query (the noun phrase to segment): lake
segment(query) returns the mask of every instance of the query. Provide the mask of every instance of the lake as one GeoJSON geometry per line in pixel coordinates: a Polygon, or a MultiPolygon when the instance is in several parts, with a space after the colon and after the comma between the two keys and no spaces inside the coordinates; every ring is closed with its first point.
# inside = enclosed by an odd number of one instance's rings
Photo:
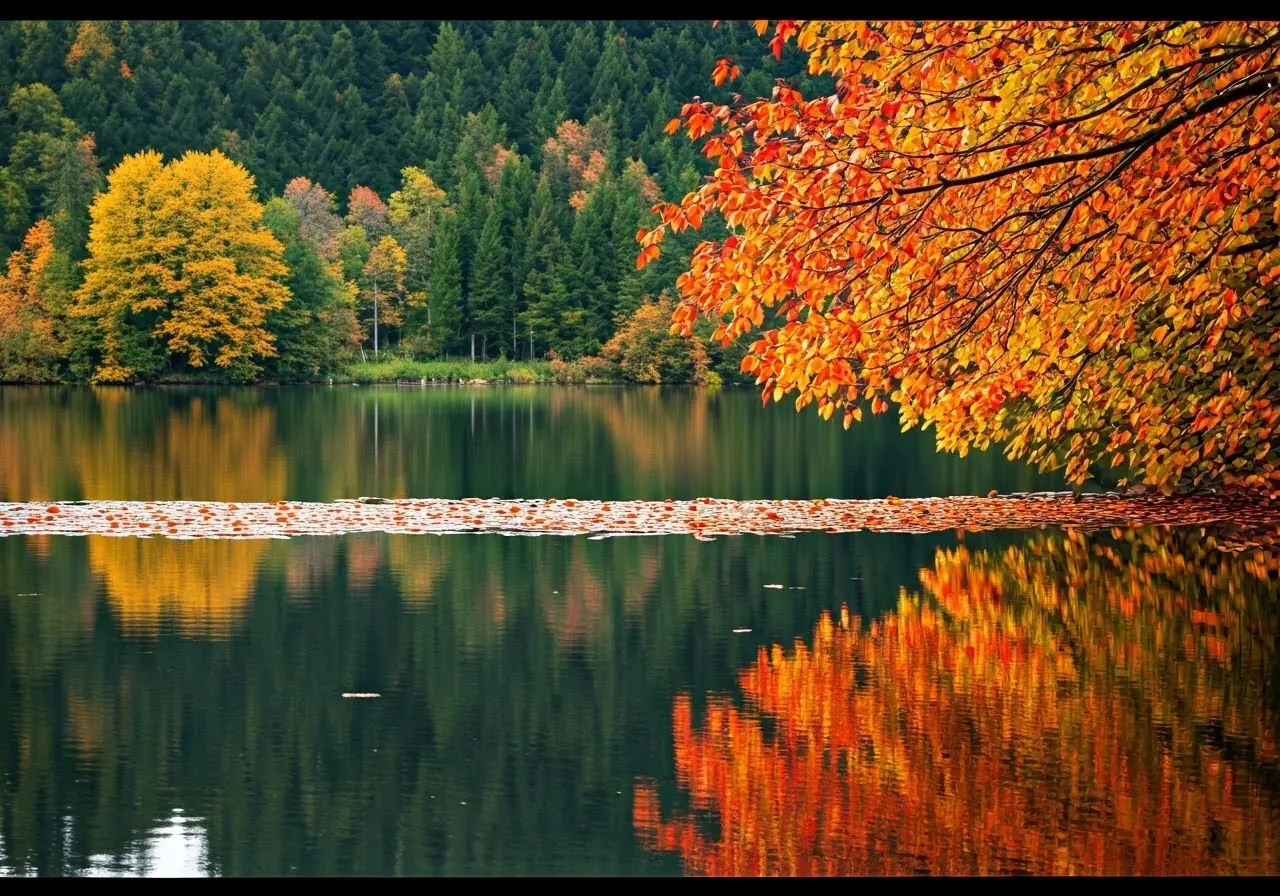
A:
{"type": "MultiPolygon", "coordinates": [[[[0,873],[26,875],[538,875],[1144,873],[1280,873],[1280,619],[1273,559],[1259,551],[1220,552],[1206,530],[1149,528],[1095,532],[1030,531],[635,537],[366,534],[274,540],[186,540],[28,535],[0,537],[0,873]]],[[[928,497],[1063,489],[1062,480],[990,454],[935,455],[931,433],[900,433],[889,416],[844,429],[785,404],[763,408],[755,391],[601,387],[335,387],[275,389],[0,388],[0,501],[331,501],[355,496],[639,500],[928,497]]]]}

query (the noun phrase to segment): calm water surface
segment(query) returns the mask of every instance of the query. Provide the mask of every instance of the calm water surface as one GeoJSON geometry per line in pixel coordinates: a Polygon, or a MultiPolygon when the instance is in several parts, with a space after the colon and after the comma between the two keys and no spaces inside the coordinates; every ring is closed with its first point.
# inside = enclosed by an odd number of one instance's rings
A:
{"type": "MultiPolygon", "coordinates": [[[[213,875],[444,874],[1275,873],[1280,870],[1280,721],[1277,588],[1259,556],[1213,551],[1199,531],[1142,530],[1070,535],[1048,530],[985,535],[808,534],[793,538],[397,536],[211,541],[54,536],[0,538],[0,873],[213,875]]],[[[360,496],[671,498],[915,497],[1061,488],[1061,482],[991,455],[935,456],[930,435],[899,433],[889,418],[848,431],[740,391],[497,388],[189,390],[0,389],[0,501],[100,499],[321,500],[360,496]]]]}

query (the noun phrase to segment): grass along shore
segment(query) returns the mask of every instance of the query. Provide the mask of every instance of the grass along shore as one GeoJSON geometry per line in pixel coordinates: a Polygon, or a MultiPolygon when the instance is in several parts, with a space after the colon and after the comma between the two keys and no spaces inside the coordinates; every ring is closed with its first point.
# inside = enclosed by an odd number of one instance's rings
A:
{"type": "Polygon", "coordinates": [[[473,362],[469,360],[436,360],[422,361],[400,358],[363,362],[351,365],[333,376],[333,381],[366,384],[400,382],[475,383],[543,384],[555,382],[551,363],[544,361],[521,361],[513,362],[503,359],[485,362],[473,362]]]}
{"type": "MultiPolygon", "coordinates": [[[[598,359],[583,359],[575,362],[553,361],[511,361],[504,359],[476,363],[466,359],[418,361],[401,357],[375,362],[363,362],[350,365],[332,376],[333,383],[453,383],[530,385],[537,384],[626,384],[633,383],[617,365],[602,362],[598,359]]],[[[702,373],[701,385],[717,386],[722,384],[721,377],[712,370],[702,373]]],[[[688,380],[671,380],[670,384],[682,384],[688,380]]]]}

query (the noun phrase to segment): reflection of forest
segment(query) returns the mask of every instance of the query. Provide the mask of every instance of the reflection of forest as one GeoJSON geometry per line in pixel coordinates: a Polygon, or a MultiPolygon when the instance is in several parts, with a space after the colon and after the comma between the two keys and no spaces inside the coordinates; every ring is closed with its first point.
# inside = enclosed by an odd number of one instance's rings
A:
{"type": "Polygon", "coordinates": [[[991,452],[963,459],[935,453],[929,434],[900,432],[888,417],[871,418],[852,435],[813,416],[781,408],[761,409],[755,391],[587,387],[439,388],[415,389],[178,389],[0,388],[0,501],[91,499],[152,500],[188,498],[220,501],[329,500],[364,495],[438,497],[564,497],[621,499],[754,498],[937,496],[1060,487],[1060,478],[1038,475],[991,452]]]}
{"type": "MultiPolygon", "coordinates": [[[[1199,854],[1206,868],[1271,869],[1275,807],[1274,588],[1245,569],[1249,556],[1215,559],[1165,534],[1134,545],[1108,538],[1038,539],[1010,552],[935,550],[951,537],[813,534],[795,539],[549,538],[369,536],[266,542],[251,593],[228,631],[204,611],[159,610],[173,627],[142,613],[148,638],[122,637],[122,606],[93,571],[91,539],[51,537],[38,560],[21,537],[0,540],[0,832],[11,868],[52,871],[83,868],[91,855],[121,855],[177,805],[207,828],[211,860],[221,873],[633,873],[678,867],[678,857],[642,846],[696,835],[682,853],[691,869],[749,870],[733,849],[788,847],[793,864],[906,868],[909,836],[930,837],[934,866],[964,868],[965,835],[991,868],[1043,860],[1048,846],[999,845],[1015,824],[1052,834],[1100,829],[1095,848],[1152,852],[1165,836],[1173,859],[1140,858],[1154,868],[1185,868],[1199,854]],[[743,677],[752,708],[733,711],[720,700],[703,726],[697,698],[673,733],[671,695],[726,692],[759,643],[742,626],[785,644],[802,635],[805,648],[765,654],[743,677]],[[658,802],[678,792],[671,754],[677,753],[679,783],[724,817],[726,844],[680,819],[658,822],[658,802]],[[876,626],[869,633],[832,621],[812,641],[813,620],[843,601],[876,626]],[[898,584],[922,579],[928,592],[886,615],[898,584]],[[631,783],[637,773],[661,782],[633,816],[631,783]],[[883,814],[881,828],[858,826],[855,807],[883,814]],[[342,701],[346,690],[380,691],[379,701],[342,701]],[[827,767],[813,744],[830,746],[835,768],[827,767]],[[765,582],[807,586],[804,590],[764,590],[765,582]],[[1002,766],[988,744],[1008,743],[1002,766]],[[1162,797],[1170,821],[1150,817],[1162,797]],[[897,853],[875,838],[896,837],[897,853]]],[[[170,542],[180,563],[208,569],[244,561],[202,559],[201,542],[170,542]]],[[[1113,867],[1067,852],[1073,868],[1113,867]]]]}
{"type": "Polygon", "coordinates": [[[750,645],[729,633],[736,625],[792,632],[820,611],[824,594],[854,600],[852,568],[871,578],[899,580],[920,563],[911,539],[890,552],[867,550],[874,537],[821,535],[794,539],[736,538],[704,544],[688,538],[587,539],[370,535],[266,542],[260,557],[216,558],[214,544],[246,551],[253,543],[51,537],[42,540],[43,560],[23,537],[0,539],[0,831],[10,868],[52,871],[82,869],[93,855],[122,855],[177,805],[208,826],[211,856],[224,873],[281,874],[288,856],[301,856],[308,873],[387,873],[398,850],[406,873],[602,871],[650,867],[631,834],[629,781],[672,750],[666,713],[671,693],[693,681],[711,688],[729,683],[725,649],[745,658],[750,645]],[[98,542],[167,552],[168,580],[194,582],[222,567],[256,568],[250,599],[235,606],[122,604],[107,580],[131,572],[100,570],[98,542]],[[809,586],[784,598],[760,585],[775,580],[809,586]],[[351,689],[381,692],[378,702],[344,701],[338,695],[351,689]],[[721,599],[747,591],[751,599],[721,599]]]}
{"type": "MultiPolygon", "coordinates": [[[[0,500],[88,499],[254,501],[348,497],[360,494],[668,497],[683,494],[836,496],[860,489],[848,476],[869,476],[875,458],[899,457],[892,426],[861,432],[853,465],[840,461],[849,448],[831,428],[795,415],[763,414],[751,395],[678,389],[306,390],[153,390],[37,388],[0,390],[0,500]],[[807,463],[796,465],[777,461],[799,442],[805,445],[807,463]]],[[[240,542],[191,548],[164,542],[92,538],[90,566],[102,578],[122,621],[146,632],[173,618],[188,633],[228,631],[251,597],[257,569],[271,556],[287,555],[290,569],[309,562],[293,551],[268,550],[267,543],[240,542]]],[[[372,577],[385,551],[406,599],[424,601],[440,571],[431,541],[355,539],[346,571],[355,581],[372,577]]],[[[1039,481],[995,455],[958,464],[931,456],[931,446],[917,439],[922,458],[910,481],[922,494],[983,493],[1002,477],[1020,487],[1039,481]]],[[[547,606],[548,619],[571,640],[601,620],[603,605],[589,571],[580,565],[561,606],[547,606]]],[[[503,583],[485,570],[473,589],[495,619],[503,614],[503,583]]],[[[896,462],[880,474],[901,475],[906,466],[896,462]]],[[[879,476],[900,495],[910,488],[879,476]]]]}
{"type": "Polygon", "coordinates": [[[933,567],[920,570],[921,593],[903,593],[896,611],[866,625],[856,617],[822,615],[810,644],[764,650],[739,678],[747,709],[714,695],[698,726],[687,694],[677,697],[674,714],[676,772],[696,811],[714,810],[720,821],[717,835],[684,811],[663,819],[657,789],[644,783],[636,790],[633,821],[650,848],[679,852],[691,872],[720,875],[1069,873],[1078,874],[1276,873],[1280,868],[1280,758],[1277,753],[1274,589],[1250,558],[1224,556],[1167,533],[1108,538],[1041,538],[1001,553],[940,549],[933,567]]]}

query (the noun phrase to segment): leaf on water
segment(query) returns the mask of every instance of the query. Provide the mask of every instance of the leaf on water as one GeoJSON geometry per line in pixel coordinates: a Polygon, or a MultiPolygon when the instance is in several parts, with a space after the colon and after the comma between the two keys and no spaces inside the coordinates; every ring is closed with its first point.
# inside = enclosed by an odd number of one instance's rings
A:
{"type": "Polygon", "coordinates": [[[780,584],[765,584],[762,588],[771,589],[775,589],[780,590],[786,587],[780,584]]]}
{"type": "Polygon", "coordinates": [[[341,695],[343,698],[354,699],[362,699],[379,698],[382,696],[378,693],[370,692],[346,692],[341,695]]]}
{"type": "Polygon", "coordinates": [[[732,629],[733,633],[749,633],[753,630],[750,628],[736,628],[732,629]]]}

